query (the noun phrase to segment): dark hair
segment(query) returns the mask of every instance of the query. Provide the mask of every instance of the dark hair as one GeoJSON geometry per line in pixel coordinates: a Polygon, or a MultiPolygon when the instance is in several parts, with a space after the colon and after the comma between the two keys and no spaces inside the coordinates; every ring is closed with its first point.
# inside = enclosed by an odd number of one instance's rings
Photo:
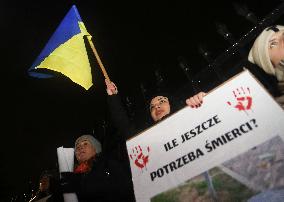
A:
{"type": "Polygon", "coordinates": [[[154,98],[158,96],[163,96],[168,98],[171,109],[170,114],[171,114],[176,111],[180,108],[180,101],[168,91],[157,90],[153,92],[151,92],[151,93],[148,97],[146,105],[147,113],[151,124],[152,123],[153,123],[152,117],[151,116],[149,107],[152,100],[154,98]]]}
{"type": "Polygon", "coordinates": [[[44,177],[49,177],[49,178],[53,177],[54,174],[53,171],[49,170],[45,170],[41,173],[40,178],[41,179],[44,177]]]}

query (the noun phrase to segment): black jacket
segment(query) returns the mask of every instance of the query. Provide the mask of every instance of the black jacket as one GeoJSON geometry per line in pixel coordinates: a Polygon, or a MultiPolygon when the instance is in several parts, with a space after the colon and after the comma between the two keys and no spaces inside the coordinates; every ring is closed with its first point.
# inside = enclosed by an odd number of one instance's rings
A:
{"type": "Polygon", "coordinates": [[[125,165],[121,162],[114,159],[108,158],[102,156],[98,156],[94,161],[91,171],[87,173],[80,174],[70,173],[71,172],[62,173],[61,184],[63,194],[64,193],[69,193],[76,192],[79,202],[123,202],[121,201],[129,202],[134,201],[132,182],[128,172],[125,165]]]}
{"type": "Polygon", "coordinates": [[[134,136],[137,132],[137,130],[133,125],[129,119],[126,111],[124,108],[119,95],[110,95],[112,96],[108,96],[107,100],[109,109],[110,117],[113,124],[115,128],[116,128],[121,139],[124,139],[125,141],[130,138],[134,136]]]}

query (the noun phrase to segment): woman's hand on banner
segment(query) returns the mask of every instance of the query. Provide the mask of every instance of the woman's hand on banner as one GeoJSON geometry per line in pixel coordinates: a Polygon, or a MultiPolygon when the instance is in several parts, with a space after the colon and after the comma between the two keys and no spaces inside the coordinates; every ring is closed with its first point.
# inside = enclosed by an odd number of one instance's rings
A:
{"type": "Polygon", "coordinates": [[[200,92],[195,95],[187,99],[186,100],[186,104],[192,108],[197,108],[201,106],[203,102],[203,97],[207,94],[204,92],[200,92]]]}

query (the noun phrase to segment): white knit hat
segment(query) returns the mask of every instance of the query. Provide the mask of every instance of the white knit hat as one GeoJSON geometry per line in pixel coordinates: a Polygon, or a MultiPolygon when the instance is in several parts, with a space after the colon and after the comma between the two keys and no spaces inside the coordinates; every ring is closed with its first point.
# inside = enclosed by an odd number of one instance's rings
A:
{"type": "Polygon", "coordinates": [[[90,135],[83,135],[78,138],[77,139],[75,142],[75,147],[76,149],[77,144],[83,141],[85,141],[85,140],[90,142],[91,144],[95,149],[97,154],[99,154],[102,150],[101,143],[96,139],[92,136],[90,135]]]}
{"type": "MultiPolygon", "coordinates": [[[[256,39],[249,53],[248,60],[253,63],[257,65],[261,68],[267,73],[275,76],[275,68],[271,62],[268,51],[269,43],[269,41],[274,33],[273,29],[265,28],[262,32],[256,39]]],[[[277,25],[276,28],[278,28],[280,31],[284,30],[284,26],[277,25]]]]}

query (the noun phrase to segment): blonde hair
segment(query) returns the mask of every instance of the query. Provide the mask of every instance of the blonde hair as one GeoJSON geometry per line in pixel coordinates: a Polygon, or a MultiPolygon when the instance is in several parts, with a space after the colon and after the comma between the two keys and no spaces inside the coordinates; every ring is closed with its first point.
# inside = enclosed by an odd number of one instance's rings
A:
{"type": "Polygon", "coordinates": [[[268,74],[276,76],[276,73],[275,68],[272,63],[270,59],[268,49],[269,45],[269,41],[274,33],[275,33],[275,29],[279,29],[277,30],[282,31],[284,30],[284,26],[278,25],[273,29],[272,27],[265,28],[261,33],[256,39],[249,53],[248,58],[249,61],[257,65],[264,70],[268,74]]]}

